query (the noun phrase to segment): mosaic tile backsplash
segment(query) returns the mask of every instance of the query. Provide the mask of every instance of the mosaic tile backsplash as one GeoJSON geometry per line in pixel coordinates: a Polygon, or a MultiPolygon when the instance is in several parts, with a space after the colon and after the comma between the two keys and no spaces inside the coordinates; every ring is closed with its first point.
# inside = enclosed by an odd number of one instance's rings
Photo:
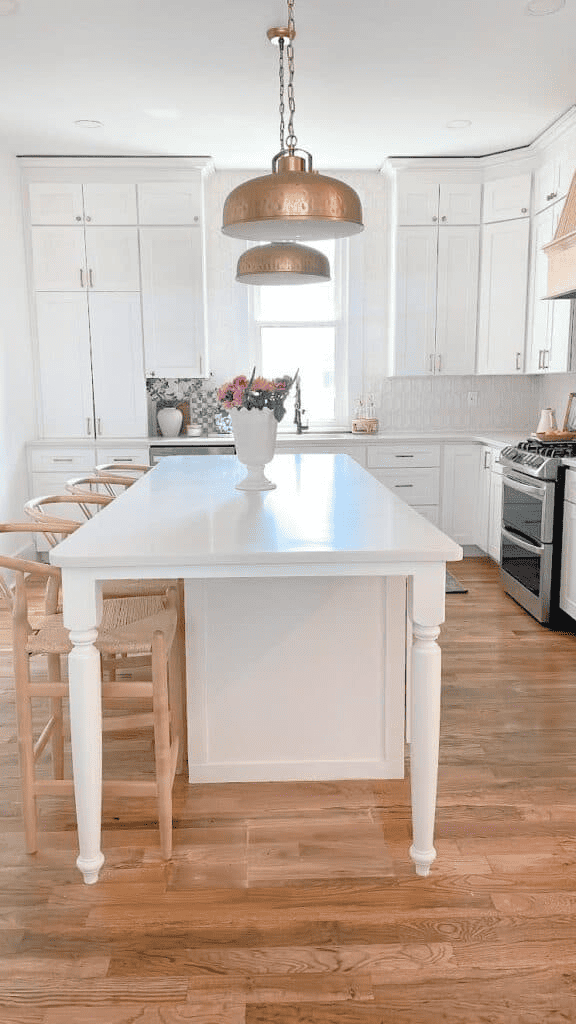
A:
{"type": "Polygon", "coordinates": [[[231,433],[230,417],[220,409],[216,393],[218,388],[210,386],[204,379],[174,378],[148,378],[146,382],[148,399],[149,427],[150,436],[159,435],[159,431],[156,416],[160,408],[185,405],[182,433],[186,432],[187,423],[200,424],[203,436],[214,433],[231,433]]]}

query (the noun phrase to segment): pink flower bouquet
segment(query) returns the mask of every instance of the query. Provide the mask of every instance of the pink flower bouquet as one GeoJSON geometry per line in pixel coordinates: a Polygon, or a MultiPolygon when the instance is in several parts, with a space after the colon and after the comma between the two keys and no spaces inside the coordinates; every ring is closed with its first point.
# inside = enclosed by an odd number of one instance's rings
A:
{"type": "Polygon", "coordinates": [[[259,409],[268,408],[272,410],[276,420],[280,422],[285,413],[284,402],[298,374],[297,370],[292,378],[288,375],[270,380],[261,376],[256,377],[254,368],[250,378],[240,375],[222,385],[217,392],[218,399],[225,409],[259,409]]]}

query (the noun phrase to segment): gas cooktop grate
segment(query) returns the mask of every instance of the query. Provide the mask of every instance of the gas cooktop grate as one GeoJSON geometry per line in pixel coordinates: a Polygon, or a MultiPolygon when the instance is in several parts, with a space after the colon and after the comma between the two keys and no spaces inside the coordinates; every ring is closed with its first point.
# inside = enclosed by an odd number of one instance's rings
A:
{"type": "Polygon", "coordinates": [[[547,442],[534,438],[529,438],[519,442],[516,446],[519,450],[537,453],[548,458],[553,458],[576,457],[576,441],[553,441],[547,442]]]}

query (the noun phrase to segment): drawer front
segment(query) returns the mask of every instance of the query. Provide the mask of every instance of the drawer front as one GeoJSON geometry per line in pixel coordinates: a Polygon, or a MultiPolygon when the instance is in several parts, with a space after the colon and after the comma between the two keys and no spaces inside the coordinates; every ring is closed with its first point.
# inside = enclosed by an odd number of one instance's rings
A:
{"type": "Polygon", "coordinates": [[[121,463],[132,463],[144,465],[150,464],[149,451],[149,447],[138,447],[128,446],[125,448],[114,447],[110,446],[108,447],[98,446],[96,453],[96,464],[102,464],[118,462],[121,463]]]}
{"type": "Polygon", "coordinates": [[[93,448],[73,449],[42,449],[38,448],[30,450],[30,468],[32,472],[69,472],[70,476],[76,475],[80,472],[89,472],[95,465],[95,453],[93,448]]]}
{"type": "Polygon", "coordinates": [[[576,503],[576,470],[566,470],[565,487],[565,495],[564,493],[565,500],[576,503]]]}
{"type": "Polygon", "coordinates": [[[377,470],[372,474],[396,495],[410,505],[438,505],[440,488],[439,477],[439,469],[429,468],[430,469],[382,470],[377,470]]]}
{"type": "Polygon", "coordinates": [[[434,445],[423,446],[417,445],[408,445],[404,446],[392,445],[388,446],[380,445],[368,446],[367,453],[367,464],[369,468],[374,467],[405,469],[413,467],[440,467],[440,445],[434,445]]]}

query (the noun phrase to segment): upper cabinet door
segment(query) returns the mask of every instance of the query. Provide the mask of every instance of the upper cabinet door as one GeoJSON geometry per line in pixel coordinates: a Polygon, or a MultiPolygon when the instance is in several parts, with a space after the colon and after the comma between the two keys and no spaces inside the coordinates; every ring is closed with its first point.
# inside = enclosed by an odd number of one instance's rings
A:
{"type": "Polygon", "coordinates": [[[37,226],[32,228],[32,247],[35,290],[40,291],[77,291],[86,289],[88,281],[85,262],[84,232],[82,227],[45,227],[37,226]]]}
{"type": "Polygon", "coordinates": [[[200,229],[192,227],[148,227],[140,229],[142,280],[142,299],[146,374],[169,377],[201,376],[205,370],[205,332],[204,328],[202,239],[200,229]]]}
{"type": "Polygon", "coordinates": [[[478,282],[480,230],[479,226],[446,226],[438,231],[438,273],[436,327],[436,355],[435,364],[436,372],[451,375],[475,373],[478,282]]]}
{"type": "Polygon", "coordinates": [[[83,219],[83,200],[81,184],[58,183],[34,183],[28,184],[31,222],[34,225],[71,225],[81,223],[83,219]]]}
{"type": "Polygon", "coordinates": [[[434,372],[436,303],[438,228],[433,227],[399,227],[397,241],[396,286],[395,365],[394,371],[396,375],[427,375],[434,372]]]}
{"type": "Polygon", "coordinates": [[[483,219],[485,223],[511,219],[528,216],[530,211],[531,187],[531,174],[527,173],[488,182],[484,185],[484,196],[483,219]]]}
{"type": "Polygon", "coordinates": [[[447,225],[476,225],[480,223],[480,217],[482,186],[478,183],[456,184],[449,184],[441,183],[439,197],[439,223],[447,225]]]}
{"type": "Polygon", "coordinates": [[[513,374],[523,371],[525,346],[527,289],[528,248],[530,226],[528,218],[487,224],[483,228],[483,250],[480,286],[478,346],[478,373],[513,374]]]}
{"type": "Polygon", "coordinates": [[[143,225],[197,225],[201,223],[202,194],[202,188],[200,180],[189,182],[169,182],[143,183],[138,185],[138,201],[139,223],[143,225]]]}
{"type": "Polygon", "coordinates": [[[119,228],[86,226],[86,259],[89,288],[98,291],[138,291],[140,287],[139,266],[138,233],[137,228],[119,228]]]}
{"type": "Polygon", "coordinates": [[[85,223],[99,225],[137,225],[136,187],[134,184],[108,184],[91,183],[83,185],[85,223]]]}
{"type": "Polygon", "coordinates": [[[439,208],[439,186],[437,182],[420,182],[412,180],[411,175],[400,175],[397,180],[397,197],[398,225],[431,225],[438,222],[439,208]]]}
{"type": "MultiPolygon", "coordinates": [[[[527,355],[526,372],[531,373],[543,372],[547,367],[549,359],[551,324],[551,302],[546,299],[547,289],[548,257],[541,248],[552,240],[554,216],[553,209],[546,209],[534,217],[531,250],[532,269],[529,344],[527,355]]],[[[567,302],[568,309],[571,304],[567,302]]]]}

